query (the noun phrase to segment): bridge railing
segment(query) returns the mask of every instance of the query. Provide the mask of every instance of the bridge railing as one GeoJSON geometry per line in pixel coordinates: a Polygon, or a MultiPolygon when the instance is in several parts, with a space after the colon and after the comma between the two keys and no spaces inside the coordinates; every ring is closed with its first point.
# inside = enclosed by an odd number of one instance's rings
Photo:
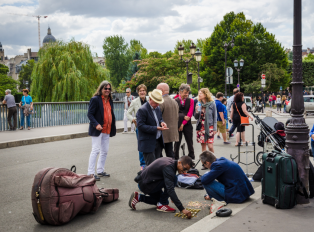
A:
{"type": "MultiPolygon", "coordinates": [[[[47,127],[54,126],[70,125],[79,124],[89,123],[89,120],[87,116],[89,101],[81,101],[79,102],[37,102],[33,104],[33,113],[30,117],[31,124],[31,128],[47,127]]],[[[0,104],[0,131],[4,131],[9,129],[8,120],[7,122],[8,114],[7,104],[0,104]]],[[[120,101],[114,101],[114,113],[117,120],[123,120],[124,114],[124,102],[120,101]]],[[[17,127],[19,128],[21,124],[22,109],[16,103],[17,111],[17,127]]],[[[24,124],[25,128],[26,118],[25,116],[24,124]]],[[[12,118],[12,124],[13,122],[13,116],[12,118]]]]}

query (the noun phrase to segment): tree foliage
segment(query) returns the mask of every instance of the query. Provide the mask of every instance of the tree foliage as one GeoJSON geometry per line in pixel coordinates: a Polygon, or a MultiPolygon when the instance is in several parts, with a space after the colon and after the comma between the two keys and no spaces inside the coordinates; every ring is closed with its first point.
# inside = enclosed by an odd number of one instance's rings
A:
{"type": "MultiPolygon", "coordinates": [[[[314,86],[314,60],[304,60],[303,58],[302,65],[302,76],[303,78],[304,86],[314,86]]],[[[289,66],[287,68],[288,73],[292,75],[292,69],[293,63],[291,62],[289,62],[289,66]]]]}
{"type": "MultiPolygon", "coordinates": [[[[224,16],[223,20],[218,24],[216,25],[212,34],[204,43],[203,50],[203,55],[201,65],[201,76],[203,77],[205,85],[211,88],[217,88],[221,91],[224,90],[225,80],[224,76],[225,68],[225,57],[224,42],[230,42],[233,37],[234,39],[234,47],[229,46],[227,53],[227,67],[233,67],[233,61],[243,59],[245,60],[244,66],[240,73],[240,82],[241,86],[252,83],[257,80],[261,80],[259,74],[261,71],[262,65],[269,63],[276,64],[279,69],[286,69],[288,63],[288,59],[283,48],[280,43],[276,40],[274,35],[266,31],[266,30],[261,23],[253,24],[252,20],[248,20],[242,12],[237,14],[230,12],[224,16]]],[[[236,80],[231,88],[235,88],[237,83],[236,80]]]]}
{"type": "Polygon", "coordinates": [[[39,61],[35,64],[32,76],[32,85],[31,87],[33,95],[37,101],[44,102],[76,101],[89,100],[97,88],[100,82],[106,79],[108,79],[109,73],[98,64],[93,62],[92,55],[89,46],[85,44],[71,40],[68,44],[61,41],[45,45],[42,49],[39,50],[39,61]]]}
{"type": "Polygon", "coordinates": [[[10,89],[12,95],[15,95],[17,92],[16,85],[17,87],[18,82],[16,81],[11,77],[7,76],[8,71],[9,73],[9,68],[6,66],[2,64],[0,64],[0,99],[3,99],[5,95],[5,90],[10,89]]]}
{"type": "Polygon", "coordinates": [[[314,55],[311,53],[309,53],[308,56],[307,56],[302,60],[309,61],[313,61],[314,59],[314,55]]]}
{"type": "Polygon", "coordinates": [[[25,83],[25,81],[28,81],[28,86],[31,86],[32,82],[31,75],[35,65],[35,61],[33,60],[28,60],[26,65],[22,65],[22,68],[19,74],[19,80],[18,78],[19,86],[19,90],[21,91],[27,87],[25,83]]]}
{"type": "MultiPolygon", "coordinates": [[[[105,59],[106,66],[110,72],[111,80],[113,85],[117,87],[120,84],[121,80],[125,80],[127,76],[127,72],[129,67],[129,63],[130,63],[132,59],[132,55],[128,49],[128,45],[125,40],[122,36],[115,35],[113,36],[105,37],[103,47],[105,59]]],[[[139,41],[133,40],[132,45],[134,46],[130,49],[134,50],[138,49],[141,45],[139,41]]]]}
{"type": "Polygon", "coordinates": [[[128,71],[127,76],[127,81],[131,80],[132,77],[134,73],[136,73],[138,71],[138,67],[137,65],[140,60],[141,60],[141,56],[139,52],[135,52],[132,58],[133,58],[133,62],[130,62],[128,71]]]}

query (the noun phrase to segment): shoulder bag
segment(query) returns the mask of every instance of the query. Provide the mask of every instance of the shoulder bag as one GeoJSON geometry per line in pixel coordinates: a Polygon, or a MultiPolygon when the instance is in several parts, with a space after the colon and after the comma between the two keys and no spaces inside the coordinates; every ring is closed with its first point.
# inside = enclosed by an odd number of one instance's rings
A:
{"type": "MultiPolygon", "coordinates": [[[[237,107],[237,106],[236,102],[235,105],[240,117],[241,124],[249,124],[249,119],[246,115],[246,117],[241,116],[241,115],[237,107]]],[[[242,125],[245,126],[249,126],[247,125],[242,125]]]]}

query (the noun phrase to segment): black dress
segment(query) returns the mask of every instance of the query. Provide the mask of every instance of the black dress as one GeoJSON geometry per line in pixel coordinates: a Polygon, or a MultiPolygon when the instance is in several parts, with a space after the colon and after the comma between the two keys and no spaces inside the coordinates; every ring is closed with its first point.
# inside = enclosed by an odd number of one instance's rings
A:
{"type": "Polygon", "coordinates": [[[237,132],[244,132],[245,130],[245,126],[239,126],[241,125],[241,121],[240,116],[238,112],[239,111],[242,117],[247,117],[244,113],[242,109],[242,105],[246,103],[243,102],[236,102],[238,103],[233,103],[233,118],[232,118],[234,126],[238,127],[237,128],[237,132]],[[237,109],[236,107],[237,104],[237,109]]]}

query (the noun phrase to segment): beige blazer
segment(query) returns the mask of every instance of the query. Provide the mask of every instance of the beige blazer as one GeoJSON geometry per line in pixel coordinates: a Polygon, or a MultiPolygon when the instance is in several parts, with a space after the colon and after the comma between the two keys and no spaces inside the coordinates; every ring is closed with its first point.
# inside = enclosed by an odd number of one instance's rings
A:
{"type": "Polygon", "coordinates": [[[178,113],[179,111],[179,107],[175,100],[170,97],[169,95],[165,95],[164,97],[163,95],[164,103],[160,104],[159,106],[161,110],[163,119],[164,121],[167,125],[169,129],[169,130],[162,131],[163,135],[164,143],[175,142],[179,141],[178,123],[179,117],[178,113]]]}
{"type": "MultiPolygon", "coordinates": [[[[132,100],[132,101],[129,107],[127,112],[127,116],[128,120],[132,123],[133,119],[137,120],[136,119],[136,114],[139,108],[142,106],[141,103],[140,97],[135,98],[137,99],[132,100]],[[133,118],[133,114],[134,112],[134,116],[133,118]]],[[[147,103],[148,101],[149,100],[147,96],[146,97],[147,103]]]]}

